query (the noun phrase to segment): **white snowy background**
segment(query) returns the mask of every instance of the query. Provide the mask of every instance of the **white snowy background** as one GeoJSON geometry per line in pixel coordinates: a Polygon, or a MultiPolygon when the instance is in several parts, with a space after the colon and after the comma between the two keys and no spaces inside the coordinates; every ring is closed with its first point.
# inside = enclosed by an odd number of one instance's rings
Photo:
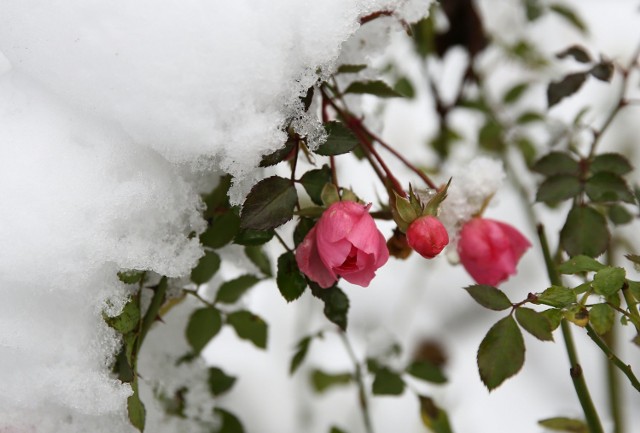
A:
{"type": "MultiPolygon", "coordinates": [[[[317,79],[317,70],[328,72],[338,61],[351,62],[363,53],[347,41],[358,28],[358,17],[386,7],[400,7],[400,15],[415,20],[426,3],[419,1],[280,0],[271,2],[129,1],[69,0],[62,6],[39,0],[2,0],[0,7],[0,245],[0,432],[131,432],[124,407],[130,389],[111,378],[107,370],[119,340],[101,319],[106,304],[116,313],[128,294],[115,275],[120,268],[148,269],[173,277],[186,276],[203,251],[187,234],[204,229],[198,193],[214,184],[217,171],[225,170],[245,180],[233,188],[232,198],[236,203],[262,173],[254,169],[262,154],[278,148],[284,139],[281,124],[300,109],[296,98],[317,79]]],[[[448,385],[413,384],[448,410],[455,432],[541,432],[536,420],[557,415],[582,416],[568,373],[568,364],[562,343],[542,343],[525,336],[528,360],[520,374],[489,394],[478,378],[474,354],[485,332],[501,316],[478,307],[461,288],[472,282],[460,267],[452,267],[444,256],[429,262],[413,256],[407,262],[389,261],[368,289],[341,283],[351,300],[349,332],[359,357],[380,352],[397,340],[406,350],[398,362],[404,362],[422,339],[437,339],[446,345],[448,385]]],[[[333,390],[319,397],[310,392],[308,377],[311,367],[340,372],[352,367],[340,340],[331,336],[313,343],[306,364],[290,379],[287,366],[298,338],[327,327],[318,302],[309,295],[288,306],[271,281],[257,285],[243,302],[269,323],[269,349],[263,353],[225,328],[205,350],[205,362],[240,378],[231,392],[214,403],[239,415],[249,433],[327,432],[332,424],[354,433],[363,432],[354,386],[333,390]]],[[[592,32],[587,40],[552,16],[526,28],[519,3],[499,0],[482,0],[480,8],[490,31],[510,41],[526,33],[550,55],[577,41],[625,62],[640,39],[637,1],[573,1],[592,32]]],[[[173,389],[185,381],[200,381],[205,372],[171,365],[187,348],[181,334],[193,304],[184,302],[151,331],[139,365],[150,432],[200,432],[191,422],[165,420],[151,393],[153,388],[173,389]]],[[[376,129],[410,158],[428,163],[434,158],[423,144],[438,128],[424,86],[417,100],[391,102],[376,129]]],[[[423,432],[416,399],[407,390],[403,396],[371,399],[375,431],[423,432]]],[[[604,358],[577,329],[582,364],[607,431],[611,431],[604,381],[604,358]]],[[[515,300],[548,286],[537,248],[526,253],[517,275],[502,287],[515,300]]],[[[597,125],[614,97],[611,86],[591,80],[580,95],[554,109],[554,115],[568,119],[585,104],[595,105],[591,118],[597,125]]],[[[522,201],[506,181],[486,215],[512,223],[535,241],[522,201]]],[[[631,107],[604,138],[602,149],[621,149],[640,164],[634,140],[640,130],[631,107]]],[[[391,48],[384,56],[406,63],[407,73],[416,74],[406,38],[393,18],[374,25],[374,45],[386,44],[387,29],[391,29],[391,48]]],[[[368,168],[354,160],[337,159],[340,172],[360,195],[376,201],[368,168]]],[[[640,420],[638,394],[625,384],[629,432],[640,420]]],[[[454,85],[461,53],[452,52],[439,74],[454,85]]],[[[220,276],[234,277],[243,265],[239,251],[231,247],[223,254],[237,265],[224,266],[220,276]]],[[[535,204],[534,211],[548,223],[549,233],[559,228],[563,211],[549,212],[535,204]]],[[[518,80],[520,71],[505,69],[504,74],[488,81],[499,91],[518,80]]],[[[621,357],[640,371],[639,350],[626,344],[621,357]]],[[[301,117],[299,128],[317,135],[317,122],[301,117]]],[[[544,108],[544,88],[531,92],[529,101],[544,108]]],[[[197,388],[189,396],[194,407],[204,403],[206,388],[199,403],[197,388]]],[[[463,149],[454,156],[462,166],[472,152],[463,149]]],[[[633,241],[638,236],[636,223],[622,232],[633,241]]],[[[461,128],[475,120],[458,119],[461,128]]],[[[466,149],[475,146],[470,135],[466,149]]]]}

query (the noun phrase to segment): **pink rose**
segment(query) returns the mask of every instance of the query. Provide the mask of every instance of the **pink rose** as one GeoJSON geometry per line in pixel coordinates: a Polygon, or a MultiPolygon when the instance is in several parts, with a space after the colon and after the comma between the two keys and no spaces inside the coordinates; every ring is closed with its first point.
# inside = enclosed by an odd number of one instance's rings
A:
{"type": "Polygon", "coordinates": [[[419,218],[413,221],[409,226],[406,232],[408,245],[425,258],[430,259],[438,255],[449,242],[448,234],[442,223],[436,217],[428,215],[419,218]]]}
{"type": "Polygon", "coordinates": [[[495,286],[516,273],[516,265],[524,253],[532,244],[518,231],[510,225],[493,220],[477,217],[464,224],[461,231],[457,249],[461,262],[467,271],[477,283],[495,286]]]}
{"type": "Polygon", "coordinates": [[[387,262],[389,255],[385,239],[377,227],[373,219],[368,212],[369,207],[350,201],[340,201],[331,205],[322,215],[317,223],[309,232],[296,250],[296,260],[301,271],[310,279],[323,288],[330,288],[340,276],[351,283],[367,287],[375,275],[375,271],[387,262]]]}

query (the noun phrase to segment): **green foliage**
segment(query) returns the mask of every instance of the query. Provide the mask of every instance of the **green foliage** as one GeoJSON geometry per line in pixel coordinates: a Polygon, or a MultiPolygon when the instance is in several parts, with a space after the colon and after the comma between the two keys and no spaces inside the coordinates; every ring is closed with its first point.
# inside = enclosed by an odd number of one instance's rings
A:
{"type": "Polygon", "coordinates": [[[346,73],[357,73],[367,68],[367,65],[363,64],[354,64],[356,65],[348,64],[344,64],[339,66],[336,72],[337,74],[346,73]]]}
{"type": "Polygon", "coordinates": [[[634,218],[632,214],[623,206],[614,204],[609,207],[607,215],[610,221],[616,225],[622,225],[630,223],[634,218]]]}
{"type": "Polygon", "coordinates": [[[300,340],[296,346],[296,351],[293,356],[290,363],[289,373],[292,375],[296,372],[304,360],[308,352],[313,336],[307,336],[300,340]]]}
{"type": "Polygon", "coordinates": [[[572,95],[580,89],[586,80],[587,76],[587,72],[578,72],[567,75],[559,81],[555,81],[550,83],[547,89],[547,97],[548,107],[550,108],[558,103],[563,99],[572,95]]]}
{"type": "Polygon", "coordinates": [[[573,290],[560,286],[551,286],[537,296],[537,303],[548,305],[557,308],[562,308],[577,302],[576,294],[573,290]]]}
{"type": "Polygon", "coordinates": [[[253,275],[243,275],[231,280],[223,283],[218,290],[214,302],[218,303],[231,304],[236,302],[253,286],[261,280],[253,275]]]}
{"type": "Polygon", "coordinates": [[[566,153],[553,151],[547,154],[537,161],[532,168],[532,170],[545,176],[568,175],[578,175],[580,170],[579,163],[568,154],[566,153]]]}
{"type": "Polygon", "coordinates": [[[218,396],[225,393],[231,389],[237,380],[236,377],[228,375],[221,369],[217,367],[210,367],[208,370],[208,383],[209,389],[213,396],[218,396]]]}
{"type": "Polygon", "coordinates": [[[564,226],[561,231],[560,237],[561,245],[570,256],[583,255],[591,257],[596,257],[602,254],[608,246],[610,237],[609,232],[605,218],[596,210],[589,206],[583,205],[575,205],[570,211],[564,226]]]}
{"type": "Polygon", "coordinates": [[[344,92],[344,93],[359,94],[368,94],[383,98],[396,97],[401,97],[402,95],[393,89],[383,81],[377,80],[371,81],[357,81],[350,84],[344,92]]]}
{"type": "Polygon", "coordinates": [[[512,303],[502,291],[494,287],[486,285],[473,285],[465,288],[475,301],[484,307],[496,311],[501,311],[512,307],[512,303]]]}
{"type": "Polygon", "coordinates": [[[410,375],[421,380],[425,381],[439,384],[447,382],[447,379],[440,368],[434,364],[425,360],[413,361],[407,368],[406,372],[410,375]]]}
{"type": "Polygon", "coordinates": [[[554,3],[549,6],[551,11],[555,13],[559,16],[564,19],[570,24],[582,33],[587,34],[588,32],[586,24],[583,21],[576,13],[573,9],[563,4],[558,3],[554,3]]]}
{"type": "Polygon", "coordinates": [[[115,317],[105,317],[106,323],[120,333],[123,334],[133,331],[137,328],[141,318],[141,314],[139,304],[135,299],[131,299],[124,307],[121,313],[115,317]]]}
{"type": "Polygon", "coordinates": [[[481,148],[491,151],[500,152],[505,149],[504,132],[504,128],[496,121],[490,118],[479,131],[478,139],[481,148]]]}
{"type": "Polygon", "coordinates": [[[196,267],[192,270],[190,280],[196,284],[203,284],[209,281],[219,269],[221,261],[219,255],[212,251],[207,251],[203,257],[199,261],[196,267]]]}
{"type": "Polygon", "coordinates": [[[586,272],[596,272],[606,267],[606,266],[594,259],[590,257],[582,255],[578,255],[571,258],[565,262],[557,266],[557,271],[563,274],[574,274],[586,272]]]}
{"type": "Polygon", "coordinates": [[[343,154],[350,152],[358,144],[358,140],[351,130],[344,125],[344,123],[337,121],[332,121],[324,124],[324,127],[328,136],[326,142],[320,145],[315,151],[316,154],[327,156],[343,154]]]}
{"type": "Polygon", "coordinates": [[[327,183],[331,182],[331,172],[328,166],[324,165],[321,169],[317,169],[308,171],[300,178],[300,182],[311,199],[315,204],[319,205],[323,204],[321,197],[322,190],[327,183]]]}
{"type": "Polygon", "coordinates": [[[555,175],[547,178],[540,186],[537,192],[536,201],[543,202],[551,204],[573,198],[582,192],[582,186],[578,178],[573,175],[564,175],[555,175]]]}
{"type": "Polygon", "coordinates": [[[596,332],[601,335],[606,333],[612,328],[615,318],[615,312],[609,305],[605,304],[597,304],[590,308],[589,315],[589,321],[591,325],[596,332]]]}
{"type": "Polygon", "coordinates": [[[322,393],[331,388],[331,387],[347,385],[354,379],[351,373],[346,373],[330,374],[316,369],[311,374],[310,378],[313,389],[318,393],[322,393]]]}
{"type": "Polygon", "coordinates": [[[629,203],[635,203],[635,197],[622,177],[616,174],[609,172],[598,172],[588,179],[585,186],[585,190],[590,199],[595,202],[608,202],[623,201],[629,203]]]}
{"type": "Polygon", "coordinates": [[[348,320],[349,300],[345,293],[341,289],[336,286],[330,288],[324,289],[321,288],[315,284],[311,284],[312,294],[324,302],[324,313],[326,317],[344,331],[347,329],[348,320]]]}
{"type": "Polygon", "coordinates": [[[564,318],[578,326],[585,327],[589,322],[589,313],[587,309],[580,304],[576,304],[569,307],[563,312],[564,318]]]}
{"type": "Polygon", "coordinates": [[[589,63],[592,61],[591,57],[585,48],[581,46],[577,45],[573,45],[564,50],[555,56],[560,59],[564,59],[568,57],[572,57],[576,61],[583,63],[589,63]]]}
{"type": "Polygon", "coordinates": [[[267,341],[268,327],[265,321],[260,317],[248,311],[243,310],[228,314],[227,318],[227,322],[235,331],[239,338],[247,340],[251,342],[260,349],[265,349],[267,345],[267,341]]]}
{"type": "Polygon", "coordinates": [[[588,433],[589,431],[588,426],[581,420],[573,419],[562,417],[556,417],[552,418],[541,420],[537,423],[541,426],[551,430],[572,433],[588,433]]]}
{"type": "Polygon", "coordinates": [[[131,270],[127,270],[125,271],[121,271],[117,273],[117,275],[120,281],[126,284],[135,284],[140,283],[144,278],[147,272],[143,271],[131,270]]]}
{"type": "Polygon", "coordinates": [[[418,396],[420,403],[420,413],[423,424],[431,431],[435,433],[452,433],[447,413],[437,405],[430,397],[422,396],[418,396]]]}
{"type": "Polygon", "coordinates": [[[140,399],[139,395],[138,386],[137,380],[133,380],[132,386],[133,394],[127,398],[127,406],[128,416],[129,420],[133,426],[141,432],[143,433],[146,419],[146,410],[144,405],[140,399]]]}
{"type": "Polygon", "coordinates": [[[291,302],[299,298],[304,292],[307,286],[306,279],[298,267],[295,256],[292,252],[286,252],[278,258],[278,269],[276,279],[277,285],[280,292],[287,302],[291,302]]]}
{"type": "Polygon", "coordinates": [[[262,180],[255,185],[248,194],[243,205],[242,212],[240,219],[240,227],[258,230],[269,230],[281,225],[288,221],[292,218],[294,208],[297,202],[297,192],[291,180],[277,176],[273,176],[262,180]]]}
{"type": "Polygon", "coordinates": [[[539,313],[546,317],[549,322],[551,326],[552,331],[558,328],[564,316],[562,310],[553,308],[544,311],[539,313]]]}
{"type": "Polygon", "coordinates": [[[601,62],[593,66],[589,72],[592,76],[601,81],[610,82],[613,75],[614,69],[614,64],[609,61],[601,61],[601,62]]]}
{"type": "Polygon", "coordinates": [[[264,231],[260,230],[244,229],[239,230],[234,239],[233,242],[240,245],[249,246],[257,246],[262,245],[270,241],[274,236],[274,230],[268,230],[264,231]]]}
{"type": "Polygon", "coordinates": [[[222,326],[222,318],[220,312],[216,309],[212,307],[206,307],[194,311],[189,320],[186,330],[186,338],[193,350],[195,354],[199,354],[209,341],[218,334],[222,326]]]}
{"type": "Polygon", "coordinates": [[[401,376],[397,373],[385,367],[377,369],[372,386],[372,393],[375,395],[401,395],[405,389],[405,384],[401,376]]]}
{"type": "Polygon", "coordinates": [[[260,167],[266,167],[278,164],[291,154],[299,139],[296,137],[289,136],[283,147],[270,154],[263,156],[260,163],[260,167]]]}
{"type": "Polygon", "coordinates": [[[245,431],[243,425],[237,417],[231,413],[223,409],[219,408],[215,408],[214,412],[220,419],[220,425],[218,429],[213,432],[216,433],[244,433],[245,431]]]}
{"type": "Polygon", "coordinates": [[[263,249],[259,246],[247,246],[244,250],[246,255],[250,260],[260,271],[264,275],[268,277],[273,277],[271,266],[270,258],[264,253],[263,249]]]}
{"type": "Polygon", "coordinates": [[[297,247],[304,239],[308,232],[312,229],[315,224],[314,220],[310,218],[301,217],[299,221],[294,230],[293,236],[294,244],[297,247]]]}
{"type": "Polygon", "coordinates": [[[634,169],[627,158],[617,153],[603,153],[595,156],[590,166],[590,171],[593,173],[607,172],[619,175],[625,175],[634,169]]]}
{"type": "Polygon", "coordinates": [[[524,83],[519,83],[515,85],[508,89],[502,97],[503,103],[508,104],[512,104],[518,101],[524,94],[529,88],[529,83],[523,82],[524,83]]]}
{"type": "Polygon", "coordinates": [[[232,241],[238,232],[240,225],[240,219],[235,210],[233,209],[228,209],[227,211],[215,217],[205,232],[201,234],[200,239],[201,243],[205,246],[216,249],[224,246],[232,241]]]}
{"type": "Polygon", "coordinates": [[[602,269],[595,274],[592,286],[597,294],[608,296],[612,295],[619,291],[624,286],[626,274],[624,269],[619,267],[609,267],[602,269]]]}
{"type": "Polygon", "coordinates": [[[477,359],[481,380],[490,391],[496,388],[508,378],[516,374],[521,368],[524,363],[525,355],[525,349],[523,337],[513,317],[507,316],[499,321],[491,328],[482,341],[478,350],[477,359]]]}
{"type": "Polygon", "coordinates": [[[415,90],[413,85],[409,79],[405,77],[402,77],[398,79],[392,89],[399,94],[408,98],[413,99],[415,96],[415,90]]]}
{"type": "Polygon", "coordinates": [[[552,325],[550,321],[546,316],[531,309],[523,307],[518,307],[515,312],[515,317],[522,328],[541,341],[553,341],[552,329],[552,325]]]}

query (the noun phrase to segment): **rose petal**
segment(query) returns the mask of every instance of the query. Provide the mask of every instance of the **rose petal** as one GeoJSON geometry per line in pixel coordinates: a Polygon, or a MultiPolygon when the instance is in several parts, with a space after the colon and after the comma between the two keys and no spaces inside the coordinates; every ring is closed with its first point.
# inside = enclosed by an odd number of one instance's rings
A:
{"type": "Polygon", "coordinates": [[[337,280],[336,274],[329,268],[325,266],[318,252],[316,241],[316,227],[314,226],[307,234],[302,242],[295,251],[296,261],[299,268],[308,278],[317,283],[320,287],[325,288],[331,287],[337,280]]]}

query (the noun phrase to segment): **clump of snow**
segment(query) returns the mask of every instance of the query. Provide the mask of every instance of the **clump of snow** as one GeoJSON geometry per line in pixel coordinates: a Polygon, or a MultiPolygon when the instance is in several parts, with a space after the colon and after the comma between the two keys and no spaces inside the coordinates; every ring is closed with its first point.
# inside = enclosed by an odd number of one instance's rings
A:
{"type": "Polygon", "coordinates": [[[451,169],[451,174],[453,178],[449,188],[447,197],[441,206],[439,217],[452,238],[457,233],[461,225],[482,209],[486,202],[498,191],[506,176],[501,161],[482,156],[451,169]]]}
{"type": "Polygon", "coordinates": [[[398,9],[399,17],[414,14],[425,0],[331,0],[319,1],[279,0],[271,2],[127,1],[69,0],[62,5],[33,0],[8,0],[0,2],[0,239],[0,330],[0,429],[17,428],[39,432],[133,432],[126,418],[126,400],[131,388],[117,381],[108,370],[121,341],[103,321],[103,311],[115,315],[129,294],[115,276],[119,269],[144,269],[173,277],[185,276],[203,253],[195,235],[204,229],[198,188],[214,169],[224,171],[244,180],[235,187],[232,201],[238,204],[249,186],[262,175],[256,169],[262,155],[281,147],[285,139],[284,129],[291,119],[297,119],[296,127],[321,139],[317,122],[303,115],[298,99],[318,78],[318,71],[332,71],[345,41],[359,28],[359,17],[381,8],[398,9]]]}

